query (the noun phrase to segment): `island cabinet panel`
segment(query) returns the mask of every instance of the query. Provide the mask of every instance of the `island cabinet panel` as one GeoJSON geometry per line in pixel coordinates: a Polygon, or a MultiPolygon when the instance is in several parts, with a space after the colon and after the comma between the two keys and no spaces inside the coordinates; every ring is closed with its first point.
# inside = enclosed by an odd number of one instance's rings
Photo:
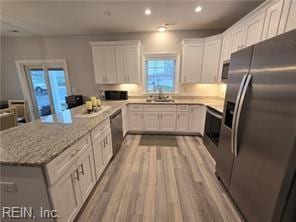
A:
{"type": "Polygon", "coordinates": [[[103,140],[103,158],[105,168],[111,159],[113,155],[112,144],[111,130],[109,127],[103,134],[102,136],[103,140]]]}
{"type": "Polygon", "coordinates": [[[46,172],[47,177],[50,185],[54,184],[68,169],[76,160],[78,156],[79,156],[86,151],[86,149],[90,147],[91,143],[90,135],[88,132],[88,134],[80,139],[60,155],[54,159],[45,166],[46,172]]]}
{"type": "Polygon", "coordinates": [[[79,181],[79,174],[74,163],[63,176],[57,181],[55,185],[49,188],[54,209],[57,210],[59,217],[58,221],[73,221],[79,210],[82,204],[82,199],[80,194],[79,181]]]}
{"type": "Polygon", "coordinates": [[[76,167],[78,171],[79,179],[79,183],[81,194],[82,201],[84,202],[90,193],[96,182],[94,167],[93,155],[92,150],[90,147],[89,149],[80,156],[76,163],[76,167]]]}
{"type": "Polygon", "coordinates": [[[127,106],[124,106],[122,109],[122,121],[123,133],[123,137],[125,137],[125,136],[128,131],[128,119],[127,110],[127,106]]]}

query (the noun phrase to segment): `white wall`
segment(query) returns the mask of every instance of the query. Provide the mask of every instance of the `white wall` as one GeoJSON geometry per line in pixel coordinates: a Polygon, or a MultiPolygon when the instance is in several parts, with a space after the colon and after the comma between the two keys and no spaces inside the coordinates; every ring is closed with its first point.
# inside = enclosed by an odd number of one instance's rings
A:
{"type": "MultiPolygon", "coordinates": [[[[84,96],[98,95],[100,88],[122,88],[129,89],[132,93],[137,93],[142,91],[142,87],[132,86],[99,86],[94,83],[94,75],[91,51],[88,41],[120,40],[141,40],[143,53],[154,52],[181,52],[181,40],[184,38],[193,38],[210,36],[222,32],[222,30],[200,30],[198,31],[183,31],[167,32],[163,33],[155,32],[126,33],[94,35],[69,36],[35,37],[1,37],[1,89],[0,100],[15,99],[22,99],[23,97],[20,87],[15,64],[15,60],[30,59],[60,59],[65,58],[68,64],[70,84],[72,89],[74,89],[73,93],[86,95],[84,96]]],[[[215,95],[221,91],[218,85],[205,86],[197,85],[183,85],[180,89],[180,93],[186,93],[198,95],[215,95]]]]}

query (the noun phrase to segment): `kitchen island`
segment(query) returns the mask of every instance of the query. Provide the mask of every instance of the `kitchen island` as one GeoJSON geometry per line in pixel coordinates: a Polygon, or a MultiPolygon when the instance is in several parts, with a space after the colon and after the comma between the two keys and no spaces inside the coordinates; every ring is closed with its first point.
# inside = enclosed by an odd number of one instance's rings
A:
{"type": "MultiPolygon", "coordinates": [[[[165,103],[154,103],[148,102],[144,99],[131,99],[123,101],[107,101],[103,102],[102,106],[111,106],[109,109],[94,117],[90,118],[81,118],[76,115],[81,112],[82,107],[78,107],[72,110],[69,110],[31,122],[27,124],[1,132],[0,160],[1,168],[1,208],[14,206],[23,207],[32,207],[36,219],[42,218],[42,221],[52,221],[57,213],[59,216],[59,221],[72,221],[75,217],[91,192],[97,181],[112,157],[112,148],[106,151],[107,143],[110,144],[110,135],[105,137],[106,130],[110,129],[110,123],[109,118],[112,114],[130,104],[152,104],[159,105],[165,103]],[[96,160],[97,155],[95,147],[104,147],[102,151],[102,159],[96,160]],[[49,211],[51,213],[46,219],[41,213],[40,207],[49,211]],[[102,164],[99,169],[96,164],[102,164]]],[[[223,104],[223,101],[215,99],[192,99],[190,100],[178,99],[173,103],[168,104],[181,105],[187,104],[215,106],[223,104]]]]}

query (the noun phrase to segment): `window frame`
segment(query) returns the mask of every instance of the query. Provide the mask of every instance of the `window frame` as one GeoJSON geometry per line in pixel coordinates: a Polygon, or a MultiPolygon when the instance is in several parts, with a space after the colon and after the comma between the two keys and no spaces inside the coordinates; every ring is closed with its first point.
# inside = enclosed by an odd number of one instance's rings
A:
{"type": "Polygon", "coordinates": [[[174,80],[175,80],[174,84],[175,88],[173,92],[163,92],[166,94],[171,94],[169,95],[176,94],[179,92],[179,87],[180,69],[180,54],[178,53],[171,53],[163,52],[159,52],[157,53],[145,53],[143,57],[143,83],[144,93],[147,94],[158,94],[158,92],[151,92],[147,91],[148,87],[147,86],[147,80],[146,65],[146,61],[150,59],[172,59],[176,60],[175,69],[175,73],[174,80]]]}

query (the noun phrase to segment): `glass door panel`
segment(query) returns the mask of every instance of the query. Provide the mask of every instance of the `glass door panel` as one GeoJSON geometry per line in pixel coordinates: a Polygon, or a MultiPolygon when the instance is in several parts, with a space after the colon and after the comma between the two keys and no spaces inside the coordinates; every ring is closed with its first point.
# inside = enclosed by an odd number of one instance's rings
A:
{"type": "Polygon", "coordinates": [[[55,114],[63,111],[67,109],[66,101],[65,97],[68,96],[66,81],[65,74],[64,70],[61,68],[51,68],[47,70],[48,72],[49,82],[53,100],[55,114]]]}
{"type": "Polygon", "coordinates": [[[31,82],[31,86],[30,88],[32,96],[35,98],[35,105],[39,116],[44,116],[52,114],[51,104],[49,94],[49,89],[46,78],[44,70],[41,68],[38,68],[34,69],[29,69],[29,73],[28,71],[30,82],[31,82]]]}

